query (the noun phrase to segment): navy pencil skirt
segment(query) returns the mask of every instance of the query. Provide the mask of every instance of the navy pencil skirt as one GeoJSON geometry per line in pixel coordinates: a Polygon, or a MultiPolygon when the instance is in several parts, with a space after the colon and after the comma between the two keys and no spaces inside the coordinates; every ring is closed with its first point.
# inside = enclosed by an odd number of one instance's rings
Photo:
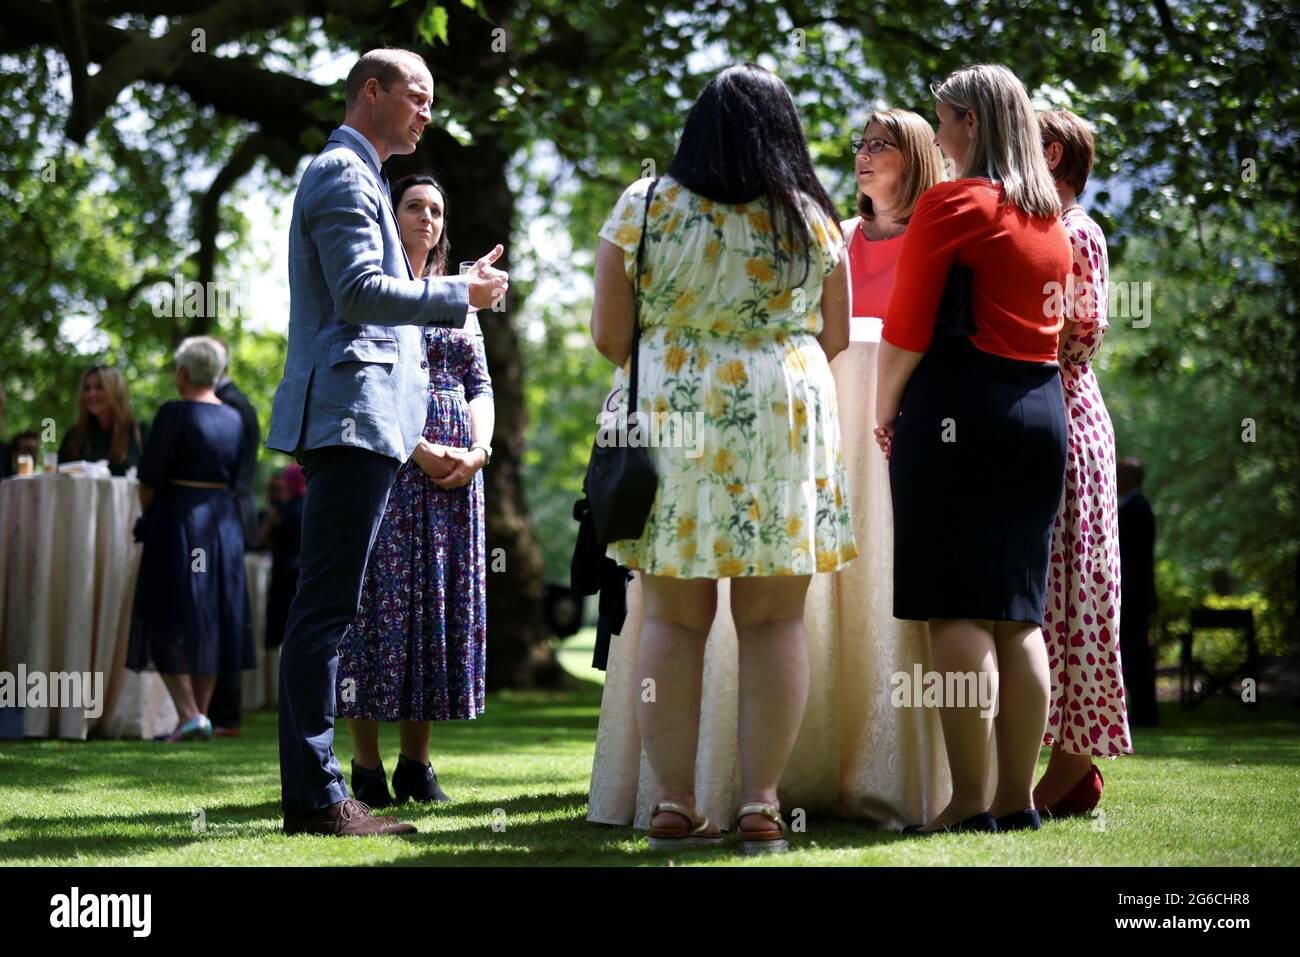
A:
{"type": "Polygon", "coordinates": [[[894,617],[909,620],[960,619],[1020,621],[1041,624],[1044,616],[1052,529],[1064,492],[1068,427],[1058,366],[1013,360],[983,352],[965,338],[937,338],[916,369],[905,390],[891,448],[890,473],[894,528],[894,617]]]}

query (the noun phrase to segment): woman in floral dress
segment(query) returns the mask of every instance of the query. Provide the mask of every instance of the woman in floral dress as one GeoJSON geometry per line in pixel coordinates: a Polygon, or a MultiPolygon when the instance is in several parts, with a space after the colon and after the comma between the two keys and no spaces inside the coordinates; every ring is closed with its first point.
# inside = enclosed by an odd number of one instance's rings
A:
{"type": "MultiPolygon", "coordinates": [[[[471,314],[462,330],[431,327],[424,334],[429,376],[428,416],[421,444],[397,474],[366,569],[358,613],[340,646],[336,690],[336,713],[347,718],[353,744],[352,789],[358,800],[377,808],[391,803],[378,744],[379,721],[400,721],[400,752],[392,783],[397,800],[446,801],[428,757],[432,721],[475,718],[484,711],[486,624],[484,499],[481,469],[490,456],[494,417],[492,389],[478,319],[471,314]]],[[[444,274],[447,260],[445,192],[433,176],[418,173],[393,185],[392,201],[407,256],[419,276],[444,274]]]]}
{"type": "Polygon", "coordinates": [[[1107,327],[1108,256],[1104,234],[1078,203],[1094,160],[1093,134],[1079,117],[1062,109],[1038,114],[1048,164],[1056,179],[1073,256],[1073,288],[1067,288],[1067,320],[1060,337],[1060,368],[1067,410],[1068,440],[1065,497],[1053,530],[1048,599],[1043,631],[1047,642],[1051,675],[1051,703],[1044,743],[1053,746],[1049,766],[1033,792],[1035,805],[1059,816],[1089,812],[1099,802],[1103,781],[1091,757],[1112,757],[1131,752],[1119,650],[1120,572],[1114,431],[1092,367],[1107,327]]]}
{"type": "Polygon", "coordinates": [[[646,618],[638,647],[637,723],[658,786],[650,834],[652,845],[718,840],[718,828],[696,811],[694,791],[704,642],[716,609],[718,579],[731,579],[731,607],[739,638],[741,802],[738,826],[744,851],[785,849],[776,789],[801,722],[807,695],[808,663],[802,608],[811,573],[836,570],[855,557],[834,387],[827,360],[848,342],[848,289],[844,250],[834,208],[815,175],[793,101],[779,78],[761,68],[747,64],[726,70],[710,83],[692,109],[667,176],[637,181],[624,192],[600,232],[592,333],[599,351],[621,367],[629,360],[633,329],[633,279],[649,189],[653,186],[640,287],[641,324],[639,403],[658,442],[649,450],[659,474],[658,492],[642,537],[611,544],[608,555],[642,576],[646,618]]]}

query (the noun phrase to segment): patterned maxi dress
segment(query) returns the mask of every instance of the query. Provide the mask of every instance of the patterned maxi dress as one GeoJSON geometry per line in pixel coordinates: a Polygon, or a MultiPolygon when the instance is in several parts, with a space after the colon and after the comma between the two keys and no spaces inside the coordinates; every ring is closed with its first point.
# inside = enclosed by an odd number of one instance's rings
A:
{"type": "Polygon", "coordinates": [[[1066,752],[1108,757],[1131,752],[1119,648],[1120,570],[1114,432],[1091,364],[1098,354],[1107,325],[1108,253],[1100,227],[1077,205],[1062,214],[1073,252],[1073,290],[1067,290],[1068,317],[1074,323],[1062,354],[1061,373],[1067,410],[1068,440],[1065,496],[1054,525],[1047,606],[1043,625],[1051,674],[1051,704],[1044,744],[1058,741],[1066,752]]]}
{"type": "MultiPolygon", "coordinates": [[[[340,644],[335,707],[340,717],[387,721],[473,719],[484,711],[486,624],[485,526],[482,473],[460,489],[440,489],[411,459],[399,468],[368,563],[357,616],[340,644]]],[[[469,401],[492,393],[478,321],[471,315],[463,330],[430,327],[424,335],[430,374],[428,415],[423,435],[428,442],[466,449],[472,442],[469,401]]]]}

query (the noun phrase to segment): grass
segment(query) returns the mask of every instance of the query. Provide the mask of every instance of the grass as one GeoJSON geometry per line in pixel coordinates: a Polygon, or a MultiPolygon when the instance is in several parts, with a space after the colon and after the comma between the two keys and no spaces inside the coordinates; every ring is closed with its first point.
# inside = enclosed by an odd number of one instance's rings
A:
{"type": "MultiPolygon", "coordinates": [[[[174,745],[135,741],[0,741],[0,865],[629,865],[668,864],[669,858],[649,853],[639,832],[584,821],[601,687],[585,681],[578,690],[561,693],[503,693],[492,695],[483,719],[434,726],[434,765],[453,802],[430,812],[408,804],[395,813],[421,828],[415,837],[347,841],[280,834],[276,716],[272,711],[246,714],[242,738],[174,745]]],[[[728,848],[687,851],[674,856],[674,864],[770,866],[842,865],[1300,865],[1300,709],[1286,703],[1265,703],[1254,713],[1227,699],[1215,699],[1188,713],[1162,704],[1162,727],[1139,734],[1138,754],[1106,764],[1105,818],[1051,822],[1041,832],[906,839],[859,822],[812,818],[791,854],[776,859],[744,860],[728,848]]],[[[397,752],[396,727],[385,726],[381,743],[391,765],[397,752]]],[[[342,727],[336,744],[345,769],[351,757],[351,742],[342,727]]]]}

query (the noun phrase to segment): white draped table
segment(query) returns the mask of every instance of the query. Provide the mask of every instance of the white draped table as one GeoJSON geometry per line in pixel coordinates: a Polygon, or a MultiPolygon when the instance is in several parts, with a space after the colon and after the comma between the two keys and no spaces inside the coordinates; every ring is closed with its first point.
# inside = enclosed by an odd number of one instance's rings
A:
{"type": "MultiPolygon", "coordinates": [[[[65,474],[39,474],[0,481],[0,670],[16,677],[21,667],[28,675],[78,672],[102,675],[102,712],[94,718],[78,707],[23,707],[21,729],[23,736],[83,739],[89,737],[150,737],[173,730],[178,715],[157,673],[135,674],[124,667],[141,546],[132,540],[132,528],[141,511],[136,479],[65,474]]],[[[246,559],[255,618],[260,683],[261,639],[267,581],[266,556],[251,554],[246,559]]],[[[264,695],[245,706],[256,706],[266,700],[264,695]]]]}
{"type": "MultiPolygon", "coordinates": [[[[869,819],[891,826],[924,821],[946,805],[951,793],[938,714],[933,710],[893,707],[891,675],[911,672],[915,663],[930,670],[930,639],[926,624],[896,620],[892,614],[892,514],[887,463],[873,439],[879,320],[855,320],[851,345],[830,364],[835,381],[858,558],[838,573],[813,575],[804,610],[810,657],[810,694],[802,726],[778,792],[783,809],[869,819]]],[[[629,584],[627,621],[611,642],[589,798],[589,821],[647,827],[655,784],[636,729],[634,660],[643,619],[639,574],[629,584]]],[[[728,581],[720,582],[718,612],[706,642],[701,719],[695,788],[699,810],[729,828],[740,800],[737,746],[737,638],[730,611],[728,581]]]]}

